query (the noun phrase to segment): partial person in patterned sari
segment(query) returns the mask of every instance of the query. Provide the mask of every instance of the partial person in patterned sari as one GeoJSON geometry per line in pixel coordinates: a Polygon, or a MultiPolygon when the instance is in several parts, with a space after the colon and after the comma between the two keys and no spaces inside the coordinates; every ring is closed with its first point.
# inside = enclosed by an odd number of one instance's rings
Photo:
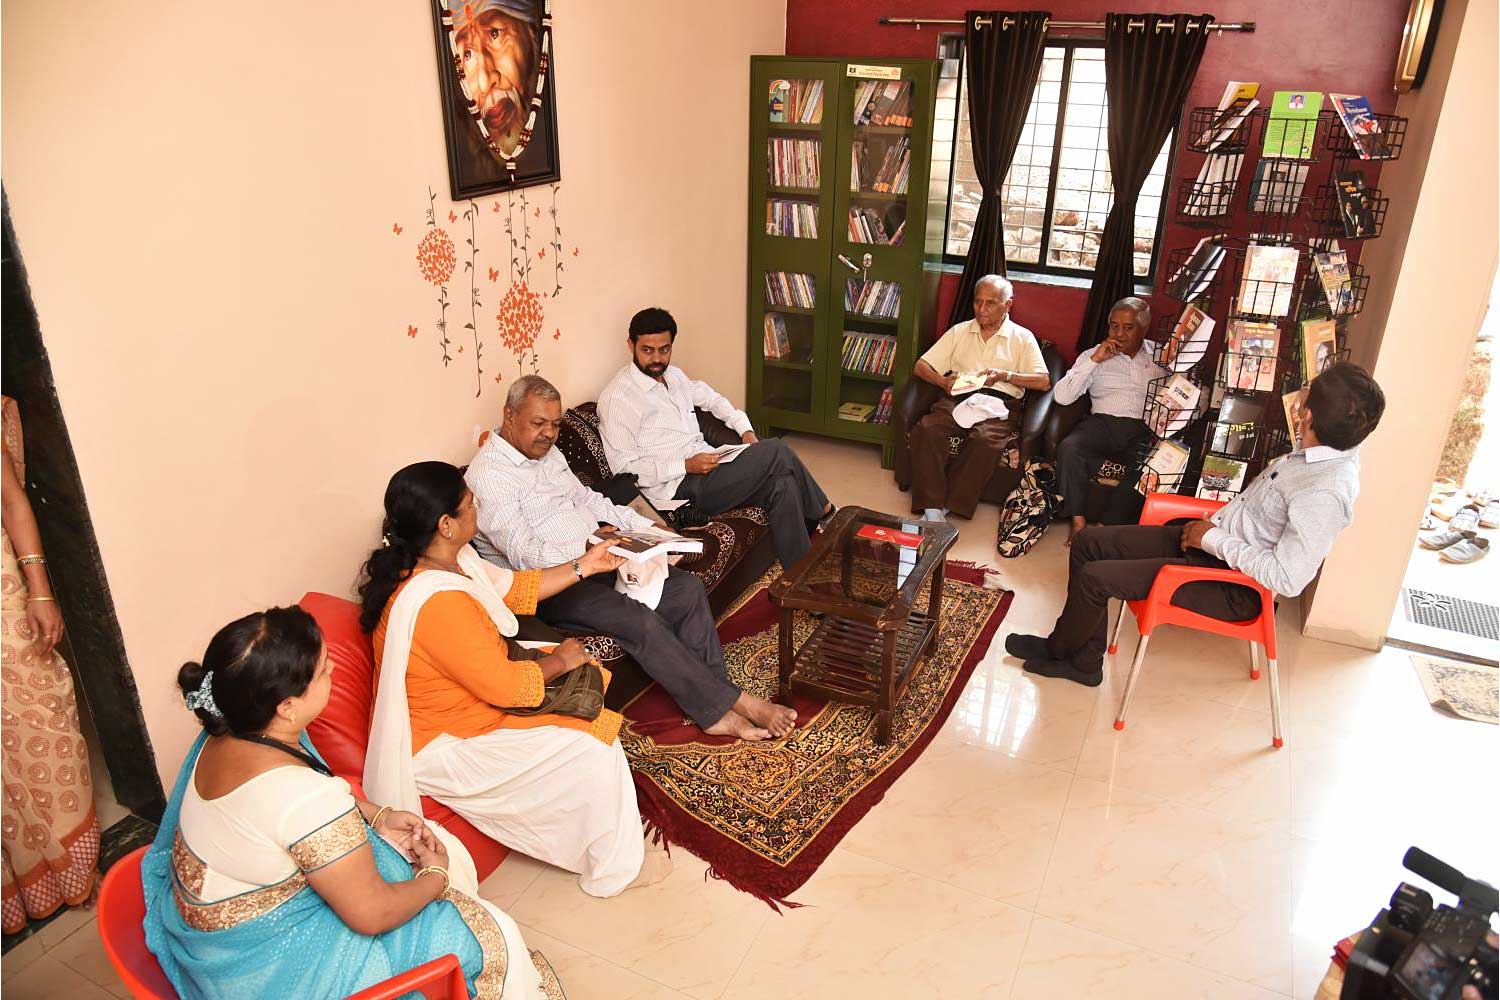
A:
{"type": "Polygon", "coordinates": [[[47,917],[62,906],[84,904],[95,887],[100,832],[94,810],[87,747],[81,733],[73,682],[68,665],[54,649],[63,632],[63,621],[52,591],[35,517],[25,491],[24,447],[18,409],[13,399],[0,396],[0,437],[3,447],[3,589],[3,610],[0,709],[0,769],[3,785],[3,932],[19,933],[29,921],[47,917]]]}
{"type": "Polygon", "coordinates": [[[184,664],[177,681],[204,730],[184,762],[154,843],[142,863],[146,943],[181,997],[235,1000],[273,996],[306,998],[343,997],[451,952],[459,958],[471,995],[489,1000],[539,1000],[564,996],[542,954],[527,951],[515,921],[478,896],[473,862],[457,841],[410,812],[381,807],[356,796],[347,781],[333,776],[305,736],[305,728],[328,704],[333,669],[314,619],[299,608],[276,608],[242,618],[219,630],[201,662],[184,664]]]}

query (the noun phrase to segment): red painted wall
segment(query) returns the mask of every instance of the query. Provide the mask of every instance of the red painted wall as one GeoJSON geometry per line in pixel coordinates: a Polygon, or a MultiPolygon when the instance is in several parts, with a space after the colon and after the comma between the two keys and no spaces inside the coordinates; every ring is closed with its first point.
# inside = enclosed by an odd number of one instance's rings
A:
{"type": "MultiPolygon", "coordinates": [[[[1285,0],[1234,0],[1228,7],[1206,11],[1220,20],[1256,22],[1256,32],[1211,36],[1186,106],[1215,105],[1228,79],[1259,81],[1263,96],[1277,90],[1308,89],[1367,95],[1376,112],[1393,112],[1395,97],[1392,86],[1397,51],[1409,0],[1332,0],[1290,3],[1285,0]]],[[[962,0],[787,0],[786,53],[794,56],[935,57],[939,30],[934,28],[880,26],[879,16],[961,18],[973,5],[962,0]]],[[[1014,318],[1072,357],[1087,298],[1085,289],[1026,283],[1019,272],[1014,318]]],[[[1083,0],[1056,0],[1036,7],[1049,10],[1055,20],[1101,20],[1111,6],[1083,0]]],[[[1174,224],[1169,216],[1163,235],[1163,251],[1194,244],[1204,231],[1174,224]]],[[[1195,176],[1202,157],[1181,155],[1167,192],[1175,192],[1181,176],[1195,176]]],[[[1135,0],[1126,8],[1133,12],[1177,12],[1185,9],[1180,3],[1135,0]]],[[[946,320],[958,278],[949,274],[942,280],[938,316],[946,320]]],[[[1175,313],[1178,305],[1164,297],[1152,304],[1175,313]]],[[[1366,180],[1374,185],[1378,172],[1366,169],[1366,180]]],[[[961,32],[962,24],[941,29],[961,32]]]]}

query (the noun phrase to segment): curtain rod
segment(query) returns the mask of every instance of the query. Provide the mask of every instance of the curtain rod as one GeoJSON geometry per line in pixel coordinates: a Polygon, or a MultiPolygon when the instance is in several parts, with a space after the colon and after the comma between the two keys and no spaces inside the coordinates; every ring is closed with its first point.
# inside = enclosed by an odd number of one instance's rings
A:
{"type": "MultiPolygon", "coordinates": [[[[906,18],[882,16],[877,21],[883,26],[914,26],[919,28],[930,25],[963,25],[967,22],[962,18],[906,18]]],[[[1050,20],[1047,27],[1064,30],[1104,30],[1105,24],[1100,21],[1066,21],[1050,20]]],[[[1256,29],[1256,22],[1216,22],[1209,26],[1209,31],[1253,33],[1256,29]]],[[[992,23],[991,18],[976,18],[976,26],[986,26],[992,23]]],[[[1145,27],[1145,21],[1129,21],[1127,28],[1145,27]]],[[[1171,25],[1158,21],[1157,30],[1169,29],[1171,25]]]]}

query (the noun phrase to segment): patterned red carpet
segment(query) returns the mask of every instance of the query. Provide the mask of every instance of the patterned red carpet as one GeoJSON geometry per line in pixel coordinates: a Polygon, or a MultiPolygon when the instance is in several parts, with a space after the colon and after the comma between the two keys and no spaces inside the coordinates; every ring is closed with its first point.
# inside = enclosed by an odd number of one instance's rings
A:
{"type": "MultiPolygon", "coordinates": [[[[984,568],[948,564],[941,628],[935,649],[913,679],[897,711],[890,744],[883,747],[874,741],[874,713],[867,709],[798,698],[798,729],[784,740],[750,743],[703,735],[657,685],[650,686],[626,707],[622,741],[634,772],[641,812],[650,829],[708,862],[713,875],[772,904],[796,905],[787,898],[808,880],[833,849],[923,751],[943,724],[1011,604],[1012,593],[983,587],[984,568]]],[[[764,586],[720,626],[730,678],[744,689],[767,698],[775,696],[778,661],[777,613],[764,586]]],[[[798,643],[811,631],[813,620],[798,615],[798,643]]]]}

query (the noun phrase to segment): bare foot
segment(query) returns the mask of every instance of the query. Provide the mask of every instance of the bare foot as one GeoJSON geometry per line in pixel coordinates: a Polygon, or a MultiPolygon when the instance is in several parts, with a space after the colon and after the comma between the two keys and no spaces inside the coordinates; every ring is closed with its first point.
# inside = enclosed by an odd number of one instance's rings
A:
{"type": "Polygon", "coordinates": [[[1085,518],[1082,516],[1073,516],[1070,522],[1069,535],[1064,545],[1070,546],[1073,542],[1075,538],[1086,526],[1085,518]]]}
{"type": "Polygon", "coordinates": [[[647,850],[640,870],[637,876],[625,889],[630,889],[652,885],[663,880],[668,877],[673,869],[672,861],[664,852],[647,850]]]}
{"type": "Polygon", "coordinates": [[[731,709],[716,723],[704,731],[710,735],[726,735],[749,741],[760,741],[770,738],[771,734],[767,729],[761,728],[731,709]]]}
{"type": "Polygon", "coordinates": [[[735,704],[734,710],[758,725],[768,730],[773,737],[780,738],[789,734],[794,729],[797,716],[795,710],[788,707],[773,703],[747,693],[743,693],[735,704]]]}

